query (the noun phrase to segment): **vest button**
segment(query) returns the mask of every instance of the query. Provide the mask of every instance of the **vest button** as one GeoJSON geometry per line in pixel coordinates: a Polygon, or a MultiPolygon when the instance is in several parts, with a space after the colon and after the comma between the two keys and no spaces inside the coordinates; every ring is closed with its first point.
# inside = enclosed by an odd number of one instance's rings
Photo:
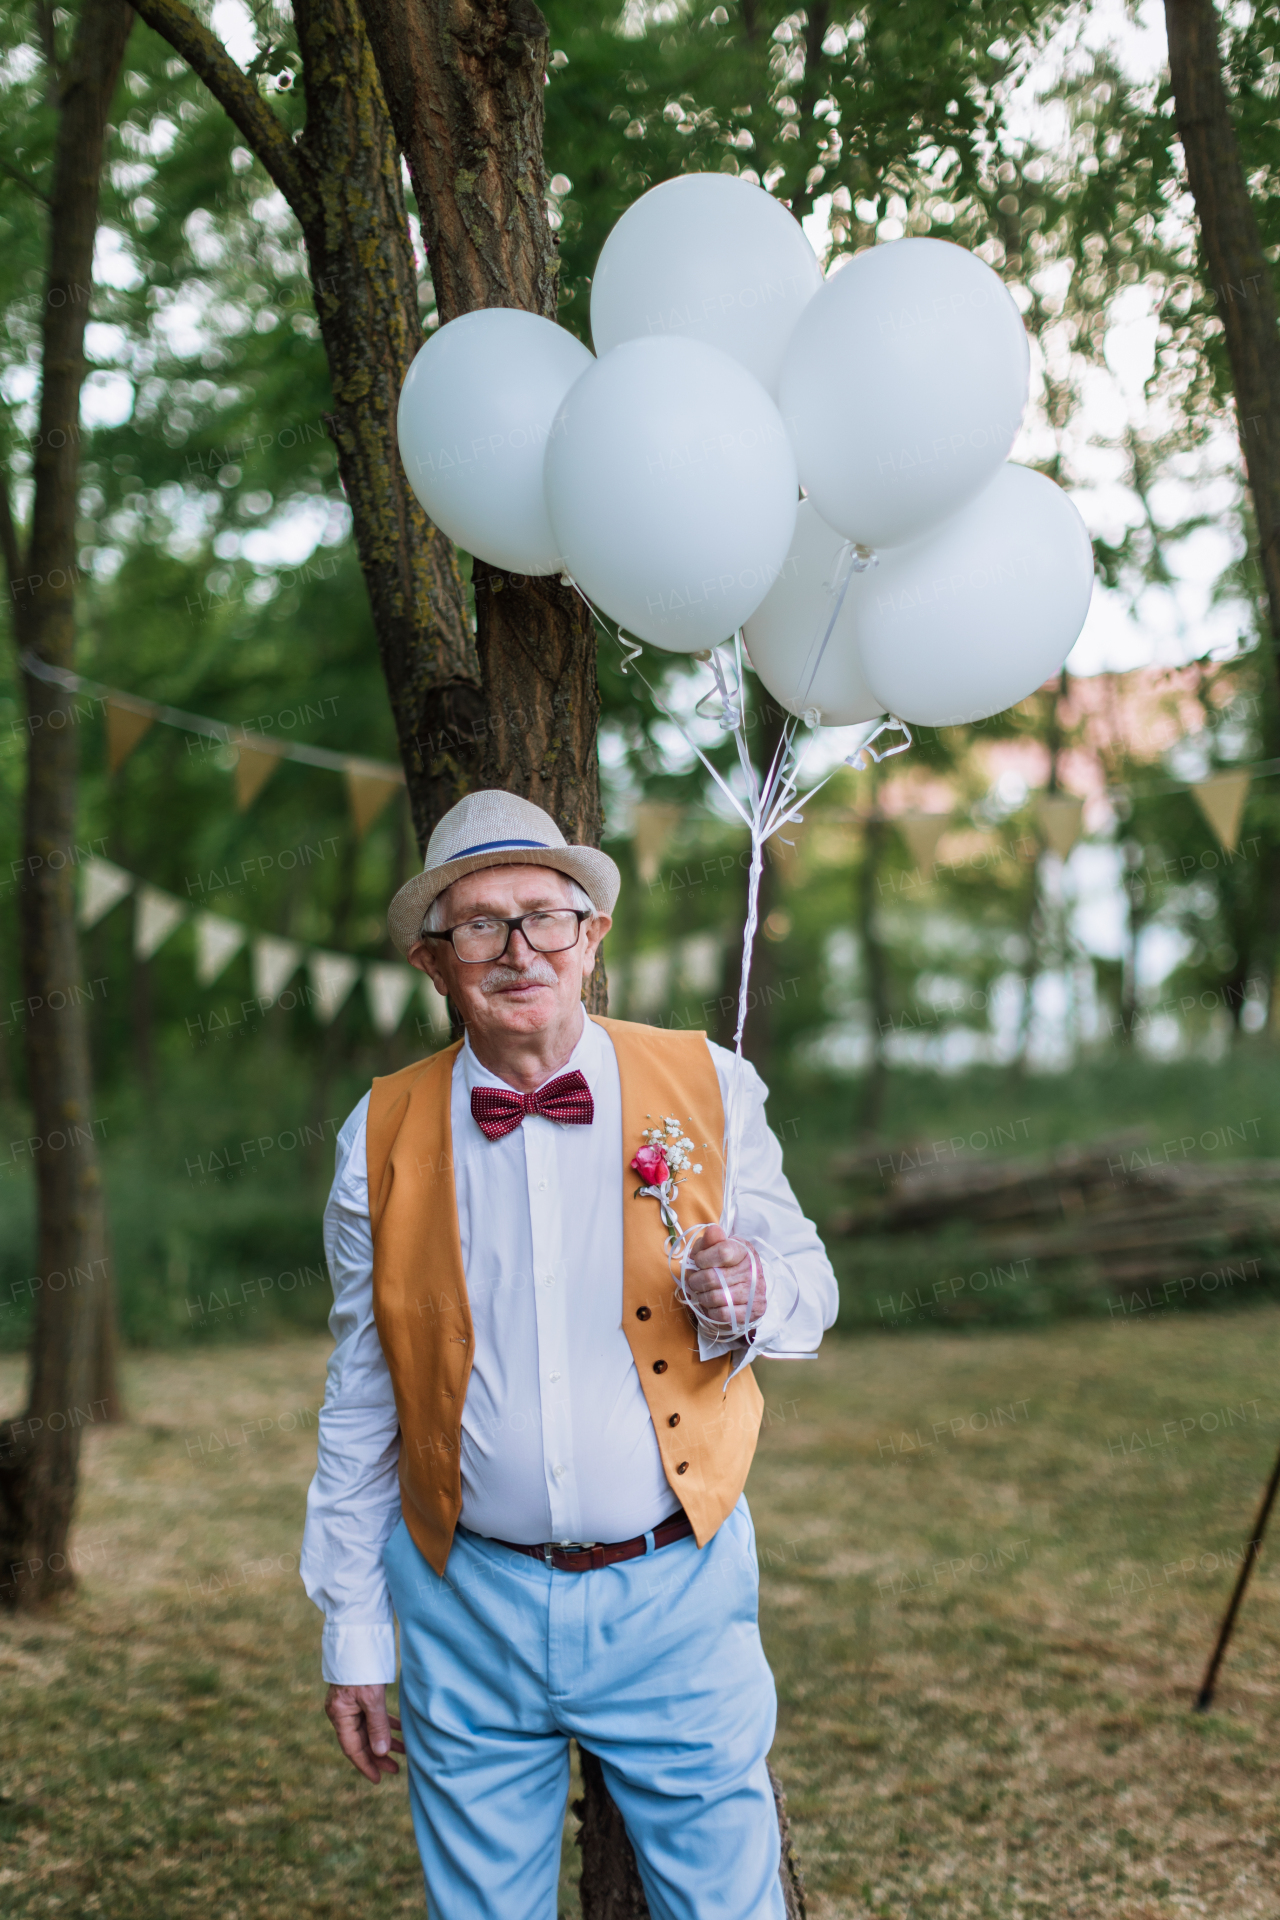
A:
{"type": "Polygon", "coordinates": [[[687,1461],[677,1464],[676,1471],[679,1475],[685,1473],[688,1467],[689,1463],[687,1461]]]}
{"type": "Polygon", "coordinates": [[[653,1371],[657,1374],[662,1374],[668,1369],[668,1363],[664,1360],[660,1359],[653,1364],[653,1371]]]}
{"type": "Polygon", "coordinates": [[[681,1415],[677,1412],[672,1414],[668,1420],[668,1425],[673,1428],[677,1426],[680,1422],[681,1415]]]}
{"type": "Polygon", "coordinates": [[[636,1311],[636,1318],[642,1321],[648,1321],[651,1317],[651,1309],[647,1306],[641,1306],[636,1311]]]}

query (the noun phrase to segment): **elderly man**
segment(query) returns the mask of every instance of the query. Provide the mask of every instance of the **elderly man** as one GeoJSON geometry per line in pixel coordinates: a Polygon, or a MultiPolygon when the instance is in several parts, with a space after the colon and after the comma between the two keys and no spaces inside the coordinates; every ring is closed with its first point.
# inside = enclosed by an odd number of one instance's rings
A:
{"type": "Polygon", "coordinates": [[[301,1565],[308,1593],[322,1610],[326,1709],[350,1762],[375,1784],[407,1753],[412,1812],[433,1920],[554,1920],[571,1736],[597,1757],[627,1827],[654,1920],[782,1920],[779,1837],[766,1766],[777,1705],[757,1626],[758,1568],[744,1488],[763,1408],[751,1358],[809,1356],[836,1313],[836,1285],[822,1246],[788,1189],[756,1075],[700,1034],[585,1017],[582,1001],[620,884],[615,864],[599,850],[568,845],[546,812],[503,792],[467,796],[431,835],[424,872],[397,893],[388,920],[395,943],[451,999],[466,1039],[375,1084],[343,1126],[325,1224],[335,1333],[301,1565]],[[721,1228],[726,1114],[732,1096],[739,1130],[737,1219],[721,1228]],[[671,1216],[699,1235],[681,1300],[667,1253],[671,1216]],[[396,1672],[395,1619],[400,1627],[402,1746],[383,1697],[396,1672]]]}

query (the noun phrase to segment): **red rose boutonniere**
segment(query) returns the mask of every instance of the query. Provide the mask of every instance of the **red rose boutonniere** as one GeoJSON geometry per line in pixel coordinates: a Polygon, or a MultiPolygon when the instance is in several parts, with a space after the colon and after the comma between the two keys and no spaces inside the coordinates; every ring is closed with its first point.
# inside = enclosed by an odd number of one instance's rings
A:
{"type": "Polygon", "coordinates": [[[691,1161],[695,1143],[684,1134],[678,1119],[665,1115],[663,1125],[645,1129],[642,1134],[643,1144],[630,1163],[631,1170],[638,1174],[642,1183],[633,1197],[651,1197],[657,1199],[670,1246],[679,1240],[682,1231],[674,1208],[680,1179],[689,1172],[701,1173],[702,1165],[691,1161]]]}

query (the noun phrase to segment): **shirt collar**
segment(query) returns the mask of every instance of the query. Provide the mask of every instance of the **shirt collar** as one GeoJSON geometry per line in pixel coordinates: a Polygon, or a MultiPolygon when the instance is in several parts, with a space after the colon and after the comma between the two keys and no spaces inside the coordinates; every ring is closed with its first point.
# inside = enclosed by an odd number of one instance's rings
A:
{"type": "MultiPolygon", "coordinates": [[[[604,1060],[602,1049],[609,1044],[603,1029],[583,1012],[583,1032],[570,1057],[546,1079],[553,1080],[576,1069],[582,1073],[594,1096],[604,1060]]],[[[468,1035],[464,1040],[460,1055],[464,1084],[468,1093],[477,1086],[487,1086],[512,1091],[508,1084],[483,1066],[472,1049],[468,1035]]]]}

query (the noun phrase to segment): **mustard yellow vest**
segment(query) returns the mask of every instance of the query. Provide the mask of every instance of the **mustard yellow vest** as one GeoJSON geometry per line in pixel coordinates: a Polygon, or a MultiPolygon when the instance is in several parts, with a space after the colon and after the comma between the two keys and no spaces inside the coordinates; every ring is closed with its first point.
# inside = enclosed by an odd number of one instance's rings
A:
{"type": "MultiPolygon", "coordinates": [[[[373,1084],[367,1122],[368,1189],[373,1242],[373,1306],[378,1335],[391,1374],[401,1431],[399,1475],[404,1521],[425,1559],[442,1576],[461,1508],[460,1442],[462,1414],[474,1352],[474,1335],[462,1262],[451,1145],[451,1084],[458,1043],[373,1084]]],[[[640,1181],[628,1168],[647,1127],[677,1116],[700,1148],[702,1171],[681,1181],[677,1208],[682,1227],[718,1221],[722,1199],[724,1119],[718,1077],[704,1034],[600,1019],[616,1051],[621,1085],[623,1184],[623,1325],[646,1398],[668,1482],[692,1523],[699,1548],[710,1539],[742,1493],[756,1444],[764,1401],[750,1368],[743,1368],[725,1392],[730,1357],[701,1362],[693,1319],[677,1299],[665,1252],[665,1234],[656,1200],[632,1198],[640,1181]]]]}

